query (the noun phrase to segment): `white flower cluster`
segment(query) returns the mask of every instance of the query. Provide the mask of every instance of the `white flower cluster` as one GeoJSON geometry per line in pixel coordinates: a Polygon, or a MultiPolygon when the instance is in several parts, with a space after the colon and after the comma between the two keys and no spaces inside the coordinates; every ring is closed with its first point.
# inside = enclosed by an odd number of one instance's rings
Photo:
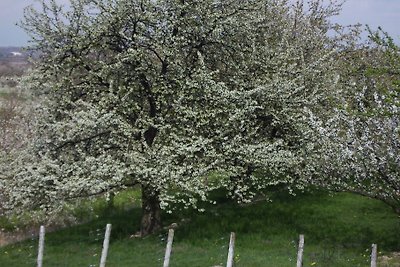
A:
{"type": "Polygon", "coordinates": [[[329,168],[320,168],[334,158],[352,158],[356,150],[332,139],[361,133],[347,131],[333,119],[343,81],[338,76],[338,60],[345,47],[352,48],[353,35],[341,34],[339,25],[334,25],[328,20],[340,10],[340,5],[331,0],[325,7],[321,1],[311,1],[307,8],[301,0],[294,5],[288,0],[248,1],[222,1],[206,0],[196,1],[74,0],[66,10],[51,1],[43,1],[43,11],[28,9],[23,25],[32,35],[32,48],[40,52],[40,58],[31,77],[30,87],[44,100],[40,112],[42,116],[31,159],[23,164],[7,185],[10,201],[7,206],[11,209],[40,206],[53,211],[71,199],[119,190],[134,185],[141,185],[146,193],[156,197],[161,207],[170,210],[172,203],[181,203],[186,206],[198,207],[198,201],[207,201],[209,191],[222,187],[227,188],[231,196],[242,202],[249,202],[258,191],[271,185],[283,184],[300,187],[319,181],[329,168]],[[327,33],[335,30],[339,33],[335,36],[327,33]],[[334,146],[346,152],[338,154],[334,146]]]}

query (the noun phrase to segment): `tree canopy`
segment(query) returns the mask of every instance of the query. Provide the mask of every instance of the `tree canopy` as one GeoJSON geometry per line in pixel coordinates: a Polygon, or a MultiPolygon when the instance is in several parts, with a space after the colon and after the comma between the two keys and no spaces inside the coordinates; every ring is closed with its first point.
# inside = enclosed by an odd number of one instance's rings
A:
{"type": "Polygon", "coordinates": [[[330,156],[323,167],[325,171],[321,175],[321,184],[326,187],[333,186],[337,190],[343,190],[357,193],[382,200],[389,205],[398,213],[400,212],[400,119],[400,92],[399,88],[400,74],[400,59],[399,48],[390,37],[381,29],[375,31],[369,30],[370,38],[367,43],[350,52],[342,58],[343,65],[341,73],[343,81],[341,84],[342,90],[340,105],[333,115],[329,131],[332,139],[327,143],[331,147],[325,151],[331,151],[330,156]]]}
{"type": "Polygon", "coordinates": [[[241,201],[248,201],[260,190],[271,185],[281,184],[302,187],[312,182],[321,163],[319,154],[326,144],[318,141],[327,140],[326,125],[338,98],[337,85],[340,81],[338,58],[353,40],[354,35],[340,32],[343,28],[330,22],[330,17],[340,12],[340,4],[335,1],[309,1],[307,6],[302,1],[272,0],[226,1],[204,0],[199,1],[71,0],[68,7],[59,6],[55,0],[42,0],[42,10],[28,9],[22,26],[32,35],[32,49],[41,53],[30,79],[30,87],[39,95],[42,102],[38,136],[31,152],[31,159],[13,174],[15,179],[7,179],[9,209],[40,207],[49,211],[61,208],[72,199],[113,192],[136,185],[142,186],[143,215],[141,232],[144,236],[160,228],[160,208],[170,211],[174,202],[197,208],[198,200],[207,201],[209,192],[220,187],[227,188],[231,197],[241,201]]]}

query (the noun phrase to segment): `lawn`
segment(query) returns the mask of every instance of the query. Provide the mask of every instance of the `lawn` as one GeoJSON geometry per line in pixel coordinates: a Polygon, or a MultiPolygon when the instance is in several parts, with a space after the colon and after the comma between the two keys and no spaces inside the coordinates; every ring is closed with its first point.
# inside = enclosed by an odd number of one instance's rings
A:
{"type": "MultiPolygon", "coordinates": [[[[386,258],[386,263],[379,266],[400,266],[392,261],[388,260],[392,252],[400,251],[400,220],[392,210],[379,201],[347,193],[330,194],[325,192],[316,191],[289,196],[285,191],[272,193],[271,201],[260,201],[250,205],[242,206],[224,199],[219,195],[220,204],[210,207],[203,213],[187,210],[171,215],[165,214],[165,225],[175,222],[180,226],[176,230],[170,267],[187,266],[200,267],[225,266],[230,232],[235,231],[237,236],[235,255],[236,266],[255,267],[259,266],[274,267],[296,266],[298,234],[305,234],[304,266],[369,266],[370,245],[377,242],[380,258],[386,258]]],[[[106,223],[112,223],[113,227],[107,266],[130,266],[143,267],[162,266],[167,230],[159,234],[143,238],[134,238],[130,236],[137,231],[140,217],[140,210],[137,205],[129,209],[116,197],[117,207],[111,210],[105,208],[100,216],[88,223],[51,233],[46,235],[44,266],[99,266],[103,235],[106,223]]],[[[35,266],[38,239],[34,238],[30,240],[0,249],[0,266],[35,266]]]]}

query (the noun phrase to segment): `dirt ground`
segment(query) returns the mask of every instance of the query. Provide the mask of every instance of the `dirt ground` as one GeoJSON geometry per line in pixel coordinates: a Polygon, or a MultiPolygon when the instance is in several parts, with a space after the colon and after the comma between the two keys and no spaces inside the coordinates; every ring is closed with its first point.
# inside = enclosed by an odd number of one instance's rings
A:
{"type": "Polygon", "coordinates": [[[388,255],[379,256],[378,261],[378,266],[383,267],[400,267],[400,252],[394,252],[388,255]]]}

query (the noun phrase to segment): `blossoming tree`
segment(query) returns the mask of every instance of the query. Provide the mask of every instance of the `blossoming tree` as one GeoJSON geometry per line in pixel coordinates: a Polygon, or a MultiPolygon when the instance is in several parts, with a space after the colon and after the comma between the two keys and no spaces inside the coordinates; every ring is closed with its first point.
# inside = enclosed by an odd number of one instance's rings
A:
{"type": "Polygon", "coordinates": [[[325,146],[325,151],[331,151],[327,155],[324,166],[325,170],[321,174],[321,185],[335,188],[337,190],[354,192],[381,200],[393,208],[396,212],[400,213],[400,92],[400,59],[399,48],[391,38],[381,29],[375,32],[370,30],[370,42],[352,51],[342,60],[343,64],[341,75],[343,80],[340,84],[343,90],[338,102],[341,103],[336,112],[332,113],[332,118],[328,127],[330,135],[328,143],[329,149],[325,146]]]}
{"type": "Polygon", "coordinates": [[[306,7],[302,1],[270,0],[229,1],[149,0],[71,0],[68,7],[59,6],[55,0],[42,1],[42,10],[28,9],[23,26],[32,36],[32,48],[41,54],[31,78],[31,88],[40,95],[43,102],[39,135],[30,163],[26,163],[9,183],[9,209],[40,207],[49,211],[59,208],[72,199],[110,193],[136,185],[142,187],[142,209],[141,234],[146,235],[161,228],[161,207],[169,211],[173,202],[196,207],[199,200],[206,201],[209,191],[221,187],[228,188],[231,196],[241,201],[249,201],[256,191],[271,185],[282,183],[303,186],[309,178],[310,171],[304,163],[316,137],[314,121],[330,107],[330,96],[335,84],[336,51],[343,40],[327,34],[336,27],[328,21],[341,7],[333,1],[324,6],[322,1],[314,0],[306,7]],[[210,173],[219,178],[210,180],[210,173]]]}

